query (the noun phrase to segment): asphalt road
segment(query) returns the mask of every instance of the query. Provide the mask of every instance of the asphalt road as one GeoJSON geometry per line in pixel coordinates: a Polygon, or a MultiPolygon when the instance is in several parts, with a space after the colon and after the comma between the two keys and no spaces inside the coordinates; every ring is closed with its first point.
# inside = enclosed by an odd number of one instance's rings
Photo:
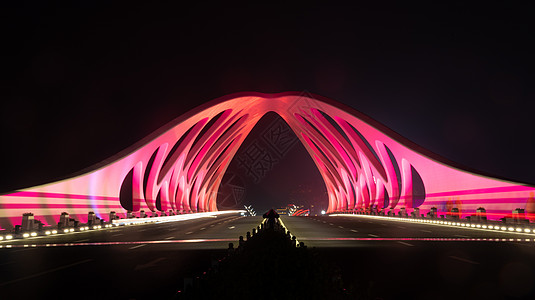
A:
{"type": "Polygon", "coordinates": [[[47,299],[51,298],[64,299],[69,298],[88,299],[169,299],[183,287],[184,278],[193,278],[210,267],[212,260],[224,257],[229,242],[237,243],[239,237],[259,225],[262,219],[258,217],[243,217],[236,214],[216,217],[174,222],[118,227],[110,229],[52,236],[31,238],[20,240],[4,241],[0,243],[0,299],[47,299]]]}
{"type": "MultiPolygon", "coordinates": [[[[354,291],[362,299],[535,299],[535,235],[478,230],[357,217],[281,217],[287,228],[309,247],[320,258],[338,270],[346,288],[354,291]]],[[[174,222],[118,227],[110,229],[0,242],[0,299],[60,298],[103,299],[171,299],[179,290],[183,290],[184,279],[200,276],[213,262],[225,256],[229,241],[237,245],[238,237],[260,224],[261,217],[226,216],[174,222]]]]}
{"type": "Polygon", "coordinates": [[[499,231],[448,226],[423,223],[412,223],[386,219],[374,219],[364,216],[347,216],[291,217],[282,217],[289,230],[301,240],[314,247],[359,247],[368,240],[371,245],[383,240],[388,246],[395,246],[402,245],[410,247],[415,243],[419,242],[439,241],[443,242],[468,241],[492,242],[500,241],[504,239],[508,242],[519,243],[528,247],[535,246],[535,234],[512,233],[499,231]]]}
{"type": "Polygon", "coordinates": [[[364,299],[535,299],[535,235],[529,234],[507,233],[460,228],[452,228],[445,226],[372,219],[363,217],[323,217],[283,217],[282,219],[289,230],[301,241],[317,252],[330,263],[338,267],[348,288],[356,288],[364,299]]]}

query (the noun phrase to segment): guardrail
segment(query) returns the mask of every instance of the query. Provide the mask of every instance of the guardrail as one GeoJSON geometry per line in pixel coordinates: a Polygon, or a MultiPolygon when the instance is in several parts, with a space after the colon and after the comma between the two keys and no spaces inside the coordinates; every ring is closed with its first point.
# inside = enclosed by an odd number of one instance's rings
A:
{"type": "Polygon", "coordinates": [[[0,242],[15,239],[24,239],[42,236],[46,236],[60,234],[69,234],[93,230],[104,230],[119,226],[138,225],[156,223],[182,221],[201,218],[215,217],[223,214],[240,213],[245,214],[246,210],[233,210],[231,211],[224,211],[208,212],[174,215],[154,217],[135,217],[131,214],[127,214],[131,218],[122,219],[118,218],[115,212],[110,212],[110,222],[105,222],[103,219],[97,218],[93,212],[88,212],[88,223],[82,223],[70,218],[68,213],[63,212],[60,217],[60,221],[57,226],[45,226],[37,220],[34,220],[32,212],[23,214],[22,224],[17,226],[12,230],[8,230],[0,231],[0,242]]]}
{"type": "Polygon", "coordinates": [[[529,223],[519,224],[509,224],[496,221],[472,221],[461,219],[455,220],[440,218],[417,218],[406,216],[387,216],[367,214],[362,213],[358,214],[352,214],[346,213],[342,214],[338,213],[333,213],[328,216],[338,216],[357,217],[388,220],[405,222],[420,223],[443,226],[461,228],[465,229],[484,230],[489,231],[519,234],[535,234],[535,227],[529,223]]]}

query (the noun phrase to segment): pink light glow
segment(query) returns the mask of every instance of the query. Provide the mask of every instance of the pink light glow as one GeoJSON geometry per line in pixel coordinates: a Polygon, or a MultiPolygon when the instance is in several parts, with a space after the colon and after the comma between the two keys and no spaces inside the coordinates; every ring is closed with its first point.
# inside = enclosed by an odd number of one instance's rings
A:
{"type": "Polygon", "coordinates": [[[478,207],[485,207],[489,220],[511,216],[512,209],[525,209],[526,218],[535,219],[535,187],[483,176],[452,166],[443,159],[410,142],[387,128],[359,112],[329,99],[289,92],[280,94],[240,93],[217,99],[199,107],[176,119],[144,140],[108,160],[109,164],[96,166],[88,173],[57,182],[0,195],[0,226],[5,229],[21,223],[21,215],[26,212],[33,212],[36,218],[48,224],[56,222],[61,212],[66,211],[82,222],[86,221],[88,211],[93,210],[98,217],[106,219],[110,210],[122,215],[128,210],[163,211],[172,210],[178,213],[217,211],[216,201],[218,188],[229,163],[244,140],[261,117],[271,111],[281,116],[293,130],[311,156],[325,182],[329,200],[328,212],[368,208],[374,206],[380,209],[393,210],[419,208],[422,214],[437,206],[440,213],[451,214],[451,208],[458,208],[460,217],[471,216],[478,207]]]}

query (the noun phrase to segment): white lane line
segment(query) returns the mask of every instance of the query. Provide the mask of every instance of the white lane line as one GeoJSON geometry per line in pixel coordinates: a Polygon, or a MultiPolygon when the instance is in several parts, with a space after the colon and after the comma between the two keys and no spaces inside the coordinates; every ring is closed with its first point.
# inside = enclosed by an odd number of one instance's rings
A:
{"type": "Polygon", "coordinates": [[[211,225],[210,226],[210,227],[214,227],[216,225],[213,224],[211,225]]]}
{"type": "Polygon", "coordinates": [[[432,233],[432,231],[426,230],[420,230],[421,232],[432,233]]]}
{"type": "Polygon", "coordinates": [[[202,228],[199,229],[201,230],[205,230],[207,228],[204,227],[202,228]]]}
{"type": "Polygon", "coordinates": [[[406,229],[406,227],[401,226],[397,226],[397,227],[402,229],[406,229]]]}
{"type": "Polygon", "coordinates": [[[194,233],[192,232],[187,232],[184,234],[188,235],[194,233]]]}
{"type": "Polygon", "coordinates": [[[345,227],[341,226],[339,226],[337,227],[343,229],[345,227]]]}
{"type": "Polygon", "coordinates": [[[326,223],[326,221],[323,221],[321,222],[326,223]]]}
{"type": "Polygon", "coordinates": [[[0,283],[0,287],[3,286],[13,283],[29,279],[44,275],[50,273],[82,264],[92,261],[94,260],[92,259],[88,259],[80,261],[70,264],[66,265],[49,270],[38,273],[20,278],[9,281],[7,281],[0,283]]]}
{"type": "Polygon", "coordinates": [[[357,230],[351,229],[350,231],[357,233],[359,231],[357,230]]]}
{"type": "Polygon", "coordinates": [[[333,223],[329,223],[329,225],[333,226],[334,224],[333,223]]]}
{"type": "Polygon", "coordinates": [[[83,242],[89,241],[89,239],[84,239],[80,240],[74,241],[74,243],[83,242]]]}
{"type": "Polygon", "coordinates": [[[141,229],[137,231],[143,232],[147,230],[145,229],[141,229]]]}
{"type": "Polygon", "coordinates": [[[455,235],[453,236],[464,238],[469,238],[469,236],[463,235],[455,235]]]}
{"type": "Polygon", "coordinates": [[[123,235],[123,233],[119,233],[119,234],[110,235],[113,237],[119,236],[123,235]]]}
{"type": "Polygon", "coordinates": [[[236,226],[232,226],[228,227],[228,229],[234,229],[235,227],[236,226]]]}
{"type": "Polygon", "coordinates": [[[462,258],[455,256],[449,256],[450,258],[464,262],[471,264],[479,264],[479,263],[468,259],[462,258]]]}
{"type": "Polygon", "coordinates": [[[146,246],[148,244],[143,244],[135,246],[129,248],[130,250],[146,246]]]}
{"type": "Polygon", "coordinates": [[[27,248],[19,250],[12,251],[13,253],[17,252],[21,252],[36,249],[32,247],[33,248],[27,248]]]}
{"type": "Polygon", "coordinates": [[[411,247],[415,245],[413,245],[405,242],[399,241],[397,241],[397,243],[407,246],[411,247]]]}
{"type": "Polygon", "coordinates": [[[163,258],[158,258],[145,264],[137,265],[136,266],[134,270],[139,270],[148,268],[156,266],[158,262],[165,260],[166,258],[161,257],[163,258]]]}
{"type": "Polygon", "coordinates": [[[164,239],[168,240],[176,238],[173,236],[171,236],[164,239]]]}
{"type": "Polygon", "coordinates": [[[376,238],[380,236],[377,235],[371,234],[367,234],[372,237],[376,237],[376,238]]]}

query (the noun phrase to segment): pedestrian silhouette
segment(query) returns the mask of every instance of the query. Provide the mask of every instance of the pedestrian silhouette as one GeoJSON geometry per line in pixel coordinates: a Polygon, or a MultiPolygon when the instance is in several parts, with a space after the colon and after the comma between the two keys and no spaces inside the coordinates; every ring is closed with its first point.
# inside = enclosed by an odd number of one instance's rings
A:
{"type": "Polygon", "coordinates": [[[275,211],[272,209],[269,210],[269,211],[263,214],[263,217],[268,219],[267,222],[267,228],[270,229],[274,229],[275,222],[276,221],[274,220],[279,218],[279,214],[275,211]]]}

